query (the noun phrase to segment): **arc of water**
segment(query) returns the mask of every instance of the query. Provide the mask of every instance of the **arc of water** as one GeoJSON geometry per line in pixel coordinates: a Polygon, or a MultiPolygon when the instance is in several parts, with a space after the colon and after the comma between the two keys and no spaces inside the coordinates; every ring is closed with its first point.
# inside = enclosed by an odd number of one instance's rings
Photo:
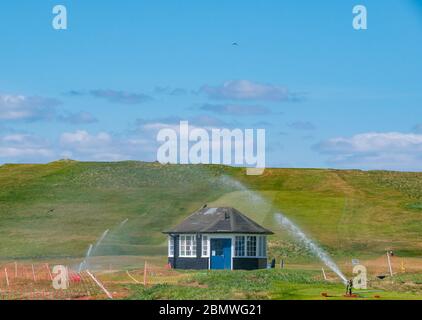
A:
{"type": "MultiPolygon", "coordinates": [[[[325,251],[321,248],[306,235],[302,230],[286,217],[280,213],[276,213],[275,217],[277,222],[282,226],[283,226],[298,240],[309,249],[329,268],[338,275],[345,284],[347,283],[347,279],[338,267],[325,251]]],[[[250,200],[254,202],[258,202],[265,203],[265,200],[260,195],[246,187],[240,182],[228,176],[224,176],[220,178],[221,183],[232,188],[243,191],[247,193],[250,200]]]]}
{"type": "MultiPolygon", "coordinates": [[[[101,244],[109,233],[110,229],[106,229],[101,236],[94,245],[90,244],[84,259],[80,264],[79,267],[79,272],[80,272],[84,269],[88,269],[88,265],[89,259],[90,257],[101,244]]],[[[120,223],[116,229],[116,230],[122,227],[127,223],[129,219],[127,218],[120,223]]]]}
{"type": "Polygon", "coordinates": [[[81,263],[79,266],[79,271],[80,273],[83,269],[87,269],[88,261],[93,251],[98,248],[98,247],[102,242],[107,235],[109,231],[109,229],[105,230],[99,239],[94,246],[91,243],[87,251],[85,258],[81,263]]]}
{"type": "Polygon", "coordinates": [[[119,227],[121,227],[127,223],[129,219],[128,218],[124,220],[120,223],[119,227]]]}
{"type": "Polygon", "coordinates": [[[314,253],[320,260],[324,262],[325,265],[338,275],[345,284],[347,283],[347,279],[336,264],[334,262],[322,248],[321,248],[314,242],[297,226],[290,220],[279,212],[275,216],[276,221],[282,226],[283,226],[298,240],[314,253]]]}
{"type": "Polygon", "coordinates": [[[105,238],[107,235],[109,231],[109,229],[107,229],[107,231],[106,229],[100,238],[95,245],[93,249],[95,249],[99,247],[99,246],[105,238]]]}
{"type": "Polygon", "coordinates": [[[79,274],[84,268],[87,269],[88,263],[88,259],[90,255],[93,248],[93,246],[94,245],[90,244],[86,254],[85,257],[85,259],[80,263],[79,268],[79,274]]]}

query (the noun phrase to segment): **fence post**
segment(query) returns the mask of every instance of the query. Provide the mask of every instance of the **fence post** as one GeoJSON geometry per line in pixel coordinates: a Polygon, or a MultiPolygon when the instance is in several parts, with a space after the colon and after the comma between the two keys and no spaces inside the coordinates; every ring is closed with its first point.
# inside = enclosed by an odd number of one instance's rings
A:
{"type": "Polygon", "coordinates": [[[145,261],[144,268],[144,274],[143,283],[145,287],[147,284],[147,261],[145,261]]]}
{"type": "Polygon", "coordinates": [[[8,277],[7,268],[3,269],[5,270],[5,275],[7,287],[9,287],[9,281],[8,277]]]}
{"type": "Polygon", "coordinates": [[[323,274],[324,280],[328,280],[327,279],[324,268],[322,268],[322,272],[323,274]]]}
{"type": "Polygon", "coordinates": [[[31,264],[32,268],[32,273],[34,282],[36,282],[35,271],[34,266],[35,265],[31,264]]]}
{"type": "Polygon", "coordinates": [[[47,262],[45,265],[46,267],[51,281],[53,281],[53,278],[50,270],[49,265],[47,262]]]}

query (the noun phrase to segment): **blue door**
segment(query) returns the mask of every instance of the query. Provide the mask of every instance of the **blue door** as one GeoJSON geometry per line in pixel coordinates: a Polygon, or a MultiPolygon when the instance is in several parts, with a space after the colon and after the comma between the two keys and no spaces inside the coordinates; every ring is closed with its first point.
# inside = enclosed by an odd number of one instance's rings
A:
{"type": "Polygon", "coordinates": [[[231,269],[231,239],[211,239],[211,269],[231,269]]]}

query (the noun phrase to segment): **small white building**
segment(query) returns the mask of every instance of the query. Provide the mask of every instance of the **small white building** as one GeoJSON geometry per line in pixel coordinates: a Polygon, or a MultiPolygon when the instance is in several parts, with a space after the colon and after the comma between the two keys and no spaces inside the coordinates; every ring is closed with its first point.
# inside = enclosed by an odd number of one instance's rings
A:
{"type": "Polygon", "coordinates": [[[174,269],[225,269],[234,270],[239,269],[250,270],[267,268],[267,236],[274,233],[264,228],[235,209],[227,207],[209,208],[205,207],[194,213],[172,229],[163,233],[168,234],[168,261],[174,269]]]}

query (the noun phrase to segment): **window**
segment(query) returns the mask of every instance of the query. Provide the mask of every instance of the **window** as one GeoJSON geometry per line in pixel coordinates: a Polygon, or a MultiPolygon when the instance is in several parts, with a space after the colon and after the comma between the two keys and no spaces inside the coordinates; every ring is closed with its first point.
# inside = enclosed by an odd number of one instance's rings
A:
{"type": "Polygon", "coordinates": [[[243,236],[236,236],[235,239],[235,256],[240,257],[244,257],[245,255],[245,237],[243,236]]]}
{"type": "Polygon", "coordinates": [[[258,256],[262,257],[266,257],[266,237],[264,236],[260,236],[259,239],[259,251],[258,256]]]}
{"type": "Polygon", "coordinates": [[[202,256],[206,257],[209,256],[208,249],[208,236],[202,236],[202,256]]]}
{"type": "Polygon", "coordinates": [[[266,256],[266,237],[258,236],[235,236],[235,257],[255,257],[259,256],[262,257],[266,256]]]}
{"type": "Polygon", "coordinates": [[[180,251],[179,256],[182,257],[196,257],[196,237],[193,235],[180,235],[180,251]]]}
{"type": "Polygon", "coordinates": [[[248,257],[252,257],[256,256],[257,251],[256,238],[258,237],[254,236],[248,236],[246,237],[247,255],[248,257]]]}
{"type": "Polygon", "coordinates": [[[213,243],[213,251],[212,255],[215,256],[224,256],[224,243],[221,241],[217,241],[213,243]]]}
{"type": "Polygon", "coordinates": [[[174,238],[173,236],[169,236],[168,241],[168,256],[170,257],[174,257],[174,238]]]}

